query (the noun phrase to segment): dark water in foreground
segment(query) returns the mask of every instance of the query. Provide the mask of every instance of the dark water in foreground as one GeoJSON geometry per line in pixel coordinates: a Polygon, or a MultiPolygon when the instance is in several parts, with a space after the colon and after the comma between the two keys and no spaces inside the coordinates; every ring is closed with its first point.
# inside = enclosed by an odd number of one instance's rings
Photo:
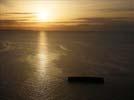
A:
{"type": "Polygon", "coordinates": [[[134,34],[130,33],[126,33],[100,32],[46,32],[23,31],[0,31],[0,100],[130,100],[134,99],[133,95],[134,93],[134,39],[134,34]],[[78,83],[76,84],[72,84],[67,82],[66,77],[71,75],[94,76],[101,76],[105,78],[105,85],[87,84],[78,83]]]}

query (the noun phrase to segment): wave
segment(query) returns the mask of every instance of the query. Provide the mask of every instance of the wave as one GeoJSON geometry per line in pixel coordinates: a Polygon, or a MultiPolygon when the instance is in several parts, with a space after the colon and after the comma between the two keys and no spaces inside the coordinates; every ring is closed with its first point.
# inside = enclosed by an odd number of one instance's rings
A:
{"type": "Polygon", "coordinates": [[[10,46],[11,43],[7,41],[0,41],[0,52],[6,51],[10,49],[11,45],[10,46]]]}

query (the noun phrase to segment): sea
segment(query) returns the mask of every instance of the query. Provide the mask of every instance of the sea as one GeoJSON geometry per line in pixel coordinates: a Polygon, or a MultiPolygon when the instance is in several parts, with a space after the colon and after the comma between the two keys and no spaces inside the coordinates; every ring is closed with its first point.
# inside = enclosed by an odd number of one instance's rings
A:
{"type": "Polygon", "coordinates": [[[129,32],[107,31],[45,31],[43,30],[39,31],[17,30],[1,30],[0,33],[0,100],[134,100],[134,32],[129,32]],[[66,79],[70,76],[81,76],[92,77],[92,76],[104,78],[104,84],[78,83],[80,82],[71,83],[66,79]]]}

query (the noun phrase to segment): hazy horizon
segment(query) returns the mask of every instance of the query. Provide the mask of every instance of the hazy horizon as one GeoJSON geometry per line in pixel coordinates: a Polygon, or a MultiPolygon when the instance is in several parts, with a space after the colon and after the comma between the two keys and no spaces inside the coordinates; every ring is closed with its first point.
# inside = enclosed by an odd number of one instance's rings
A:
{"type": "Polygon", "coordinates": [[[15,0],[0,0],[0,30],[7,29],[7,30],[12,29],[19,29],[23,30],[25,29],[34,30],[35,28],[38,30],[42,29],[49,30],[91,30],[91,27],[100,27],[104,25],[105,24],[106,26],[112,24],[113,26],[117,24],[123,24],[134,23],[134,16],[132,16],[134,13],[134,2],[131,0],[100,0],[70,0],[72,1],[64,0],[37,0],[39,1],[33,0],[25,0],[21,1],[15,0]]]}

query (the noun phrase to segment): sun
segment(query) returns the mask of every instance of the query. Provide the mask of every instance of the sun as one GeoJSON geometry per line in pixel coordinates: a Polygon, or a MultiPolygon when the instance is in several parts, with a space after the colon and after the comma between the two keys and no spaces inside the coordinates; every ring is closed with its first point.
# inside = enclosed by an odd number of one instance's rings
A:
{"type": "Polygon", "coordinates": [[[36,15],[38,21],[41,22],[46,22],[51,21],[51,13],[47,11],[39,11],[41,12],[37,12],[36,15]]]}
{"type": "Polygon", "coordinates": [[[49,21],[50,16],[48,12],[38,12],[36,15],[38,21],[40,22],[44,22],[49,21]]]}

